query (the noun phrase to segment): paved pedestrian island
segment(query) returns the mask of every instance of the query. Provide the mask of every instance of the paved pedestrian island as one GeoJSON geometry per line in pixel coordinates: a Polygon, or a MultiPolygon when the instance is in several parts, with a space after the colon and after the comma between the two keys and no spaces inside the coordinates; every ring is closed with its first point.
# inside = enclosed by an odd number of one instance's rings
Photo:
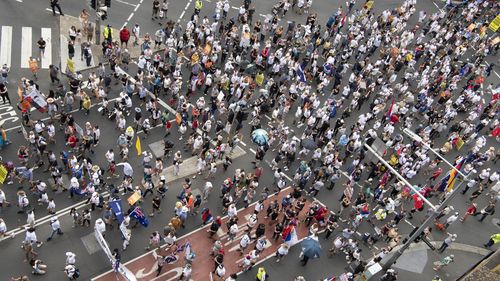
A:
{"type": "MultiPolygon", "coordinates": [[[[213,257],[209,254],[216,237],[210,238],[207,232],[208,226],[204,226],[183,236],[178,239],[178,244],[182,245],[188,242],[191,244],[192,250],[196,253],[196,257],[193,263],[193,274],[190,280],[216,280],[209,275],[215,269],[213,257]]],[[[132,272],[139,281],[153,280],[158,281],[163,281],[178,280],[184,265],[184,253],[180,253],[178,261],[176,263],[163,266],[161,273],[157,278],[156,275],[157,268],[156,259],[158,254],[165,255],[163,246],[159,252],[151,251],[124,264],[126,268],[132,272]]],[[[254,212],[253,204],[248,208],[238,211],[239,223],[239,233],[233,241],[228,241],[227,235],[222,234],[228,232],[225,225],[227,218],[223,218],[223,225],[221,228],[225,231],[219,231],[217,238],[221,240],[224,244],[224,265],[226,268],[226,276],[240,271],[239,265],[244,256],[237,251],[240,239],[243,235],[246,228],[246,218],[254,212]]],[[[259,261],[273,255],[276,251],[281,243],[281,238],[277,241],[270,241],[274,229],[274,225],[270,225],[265,217],[265,210],[258,215],[258,223],[266,223],[266,228],[265,235],[268,240],[265,250],[260,255],[259,261]]],[[[111,271],[91,279],[94,281],[126,281],[125,279],[111,271]]],[[[271,201],[277,199],[280,203],[282,198],[291,192],[291,187],[276,195],[269,197],[264,203],[266,207],[271,201]]],[[[298,239],[300,240],[308,235],[308,228],[304,225],[300,223],[296,228],[298,239]]],[[[309,201],[299,215],[300,222],[304,219],[309,206],[309,201]]],[[[254,243],[247,248],[246,253],[253,249],[254,243]]],[[[281,220],[282,216],[277,219],[281,220]]]]}
{"type": "MultiPolygon", "coordinates": [[[[174,166],[172,165],[169,166],[162,171],[160,175],[166,176],[167,183],[193,175],[197,172],[197,164],[198,156],[193,156],[183,160],[179,167],[179,174],[174,176],[174,166]]],[[[226,153],[231,159],[235,159],[242,156],[247,152],[238,146],[237,145],[231,154],[226,153]]],[[[156,156],[163,155],[163,145],[161,149],[162,153],[158,152],[158,144],[155,143],[155,145],[150,145],[150,148],[156,156]]],[[[222,164],[222,160],[217,160],[216,165],[218,166],[222,164]]],[[[221,167],[217,168],[221,170],[221,167]]]]}

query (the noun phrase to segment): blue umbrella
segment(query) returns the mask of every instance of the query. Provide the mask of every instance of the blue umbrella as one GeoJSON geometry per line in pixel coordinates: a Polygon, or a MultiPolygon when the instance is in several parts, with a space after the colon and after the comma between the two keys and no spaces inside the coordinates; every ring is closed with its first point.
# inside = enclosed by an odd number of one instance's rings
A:
{"type": "Polygon", "coordinates": [[[252,141],[258,145],[261,146],[263,146],[267,144],[269,140],[269,138],[268,134],[265,130],[261,129],[257,129],[252,132],[252,141]]]}
{"type": "Polygon", "coordinates": [[[308,237],[303,240],[301,244],[302,250],[304,256],[310,258],[310,259],[319,258],[321,253],[321,246],[319,242],[317,240],[310,237],[308,237]]]}

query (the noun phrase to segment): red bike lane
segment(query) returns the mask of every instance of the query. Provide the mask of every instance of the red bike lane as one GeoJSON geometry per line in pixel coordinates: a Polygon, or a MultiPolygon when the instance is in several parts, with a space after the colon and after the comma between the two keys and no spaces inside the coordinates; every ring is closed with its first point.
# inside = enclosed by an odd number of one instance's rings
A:
{"type": "MultiPolygon", "coordinates": [[[[214,258],[210,254],[215,239],[222,241],[224,245],[224,265],[226,268],[226,276],[241,271],[239,265],[244,256],[237,251],[240,239],[246,228],[247,217],[253,213],[254,209],[254,203],[247,208],[238,210],[239,226],[239,233],[233,241],[228,241],[226,233],[227,231],[225,224],[227,217],[223,217],[223,225],[218,233],[223,235],[215,235],[211,239],[207,233],[208,225],[200,228],[184,235],[178,238],[177,245],[183,245],[188,241],[191,245],[191,249],[195,252],[196,256],[192,265],[192,280],[212,280],[210,275],[214,268],[214,258]]],[[[177,262],[164,265],[160,275],[156,278],[157,268],[156,258],[159,254],[163,255],[167,254],[163,245],[158,253],[154,251],[149,252],[130,261],[123,265],[132,272],[139,281],[151,280],[158,281],[165,281],[178,280],[181,274],[184,264],[184,251],[180,252],[177,262]]],[[[270,241],[274,229],[274,225],[269,225],[268,219],[265,219],[265,210],[259,213],[258,218],[258,223],[266,223],[266,228],[265,235],[268,240],[265,250],[260,255],[259,260],[265,259],[270,256],[275,254],[282,241],[270,241]]],[[[126,281],[123,277],[111,271],[105,273],[92,279],[94,281],[126,281]]],[[[290,187],[277,194],[269,197],[264,203],[266,208],[271,201],[276,200],[280,203],[283,197],[289,194],[292,190],[290,187]]],[[[308,228],[301,223],[296,227],[296,231],[299,241],[308,235],[308,228]]],[[[299,215],[299,221],[303,220],[311,202],[307,201],[305,207],[299,215]]],[[[248,247],[246,252],[253,248],[254,243],[248,247]]],[[[278,218],[279,222],[283,217],[281,213],[278,218]]]]}

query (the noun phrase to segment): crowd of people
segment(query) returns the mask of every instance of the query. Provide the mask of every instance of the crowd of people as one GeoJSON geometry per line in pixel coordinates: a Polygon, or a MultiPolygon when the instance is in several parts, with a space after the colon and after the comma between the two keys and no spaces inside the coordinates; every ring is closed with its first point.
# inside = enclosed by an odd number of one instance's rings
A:
{"type": "MultiPolygon", "coordinates": [[[[229,0],[216,2],[212,18],[200,16],[203,0],[196,0],[194,12],[186,25],[165,20],[154,33],[142,36],[138,24],[130,32],[125,26],[119,33],[120,42],[113,37],[111,29],[104,36],[102,63],[85,78],[79,72],[68,76],[67,86],[51,71],[52,88],[45,96],[48,122],[32,118],[29,107],[39,105],[33,98],[42,91],[35,80],[24,77],[19,85],[21,99],[17,106],[22,112],[26,143],[17,147],[17,159],[2,159],[10,183],[16,181],[30,189],[18,188],[16,203],[7,202],[5,190],[0,190],[0,208],[17,205],[18,213],[27,215],[26,237],[23,247],[34,274],[45,274],[47,268],[34,249],[44,244],[36,237],[33,205],[46,205],[52,232],[47,242],[64,233],[56,213],[58,209],[55,199],[60,190],[87,202],[85,211],[71,210],[75,227],[94,225],[102,233],[118,224],[123,234],[123,250],[127,249],[132,233],[130,220],[118,223],[108,202],[120,195],[140,194],[143,199],[151,194],[151,207],[144,205],[150,215],[160,214],[162,201],[169,188],[162,170],[173,164],[175,177],[181,173],[184,149],[197,157],[195,177],[202,174],[209,180],[217,175],[218,160],[226,171],[232,163],[231,155],[240,142],[242,133],[262,128],[268,132],[268,139],[256,148],[253,171],[236,170],[221,186],[221,210],[210,210],[202,206],[215,186],[206,180],[201,195],[193,196],[191,179],[186,177],[172,218],[163,231],[151,234],[147,249],[159,247],[162,240],[169,245],[169,253],[158,260],[158,275],[164,264],[176,262],[179,249],[175,236],[192,214],[199,214],[213,236],[220,228],[234,239],[238,225],[233,221],[224,225],[217,214],[235,217],[236,205],[247,207],[253,202],[267,212],[267,218],[274,223],[274,243],[282,243],[290,227],[304,223],[315,240],[323,229],[327,240],[335,233],[329,255],[344,253],[354,269],[337,276],[337,280],[351,280],[371,265],[380,261],[405,240],[397,228],[401,220],[430,215],[422,199],[381,162],[372,159],[364,144],[385,143],[384,156],[390,166],[408,180],[419,176],[425,178],[414,186],[422,196],[442,203],[460,183],[449,183],[448,166],[428,148],[433,147],[445,156],[459,150],[459,156],[448,160],[465,175],[462,195],[470,192],[466,214],[457,213],[450,204],[437,217],[435,226],[423,231],[418,239],[426,240],[435,228],[445,231],[452,225],[475,215],[480,222],[494,214],[497,201],[500,197],[497,142],[500,129],[498,118],[498,85],[484,83],[495,67],[485,59],[497,55],[499,44],[488,33],[487,26],[499,9],[496,1],[472,1],[460,7],[447,6],[433,14],[415,10],[416,0],[405,0],[397,8],[377,14],[372,13],[373,0],[360,5],[351,0],[333,12],[326,23],[319,23],[310,0],[281,0],[274,7],[271,14],[262,20],[254,18],[255,2],[244,0],[236,16],[230,15],[229,0]],[[94,152],[102,136],[99,126],[82,118],[83,129],[78,126],[72,113],[75,107],[113,121],[120,132],[116,147],[105,147],[106,165],[96,164],[94,152]],[[135,172],[128,151],[142,132],[145,139],[156,126],[164,129],[164,156],[155,158],[149,150],[141,153],[142,171],[135,172]],[[131,33],[142,52],[135,62],[138,69],[133,76],[127,73],[131,59],[127,49],[131,33]],[[335,207],[328,209],[315,200],[334,189],[344,190],[335,207]],[[368,260],[361,255],[360,243],[372,244],[385,243],[376,256],[368,260]],[[262,203],[274,192],[279,192],[287,186],[293,186],[293,192],[281,202],[262,203]],[[258,183],[268,156],[275,183],[258,183]],[[303,23],[282,20],[289,10],[307,16],[303,23]],[[355,231],[364,223],[370,224],[373,230],[356,239],[355,231]],[[408,140],[401,131],[410,128],[420,139],[408,140]],[[35,176],[34,171],[41,168],[50,174],[50,179],[35,176]],[[179,130],[181,144],[171,137],[171,130],[179,130]],[[63,131],[65,144],[56,146],[56,139],[63,131]],[[116,186],[110,182],[119,176],[120,166],[124,175],[116,186]],[[162,108],[158,99],[166,99],[169,108],[162,108]],[[68,186],[62,181],[63,173],[71,178],[68,186]],[[286,173],[292,169],[294,176],[288,181],[286,173]],[[306,199],[314,203],[303,210],[306,199]],[[107,200],[103,195],[106,190],[112,195],[107,200]],[[478,198],[485,198],[488,203],[480,204],[478,198]],[[122,86],[117,92],[113,82],[122,86]]],[[[247,233],[239,241],[240,251],[246,255],[241,270],[249,270],[259,259],[259,224],[249,217],[247,233]],[[248,251],[249,243],[255,243],[255,249],[248,251]]],[[[215,280],[235,280],[237,275],[225,271],[223,254],[214,239],[215,280]]],[[[73,253],[68,252],[65,272],[71,281],[80,276],[73,253]]],[[[153,3],[153,20],[169,19],[167,1],[153,3]]],[[[449,232],[438,251],[442,252],[461,236],[449,232]]],[[[181,280],[188,280],[195,265],[187,257],[181,280]]],[[[283,242],[276,253],[278,263],[288,252],[289,244],[283,242]]],[[[433,268],[437,271],[454,260],[449,254],[433,268]]],[[[396,280],[397,272],[389,269],[379,280],[396,280]]],[[[7,224],[0,218],[0,237],[8,234],[7,224]]],[[[257,273],[257,280],[266,280],[267,272],[262,266],[257,273]]],[[[500,239],[493,233],[485,247],[490,247],[500,239]]],[[[2,131],[2,144],[8,144],[6,132],[2,131]]],[[[131,205],[127,214],[133,213],[137,205],[131,205]]]]}

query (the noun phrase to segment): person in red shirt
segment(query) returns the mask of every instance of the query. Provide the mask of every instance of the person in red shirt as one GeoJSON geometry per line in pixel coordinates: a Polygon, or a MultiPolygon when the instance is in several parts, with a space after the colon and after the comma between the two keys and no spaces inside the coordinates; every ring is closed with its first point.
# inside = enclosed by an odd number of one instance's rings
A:
{"type": "Polygon", "coordinates": [[[73,134],[71,134],[68,138],[68,139],[66,144],[70,146],[72,148],[70,149],[75,149],[76,146],[78,141],[77,137],[73,134]]]}
{"type": "Polygon", "coordinates": [[[477,205],[478,204],[474,203],[473,204],[469,206],[465,213],[460,220],[462,223],[471,215],[475,215],[477,211],[477,205]]]}
{"type": "Polygon", "coordinates": [[[123,44],[125,44],[126,49],[128,46],[128,42],[130,38],[130,32],[125,25],[120,31],[120,36],[121,46],[123,49],[123,44]]]}

